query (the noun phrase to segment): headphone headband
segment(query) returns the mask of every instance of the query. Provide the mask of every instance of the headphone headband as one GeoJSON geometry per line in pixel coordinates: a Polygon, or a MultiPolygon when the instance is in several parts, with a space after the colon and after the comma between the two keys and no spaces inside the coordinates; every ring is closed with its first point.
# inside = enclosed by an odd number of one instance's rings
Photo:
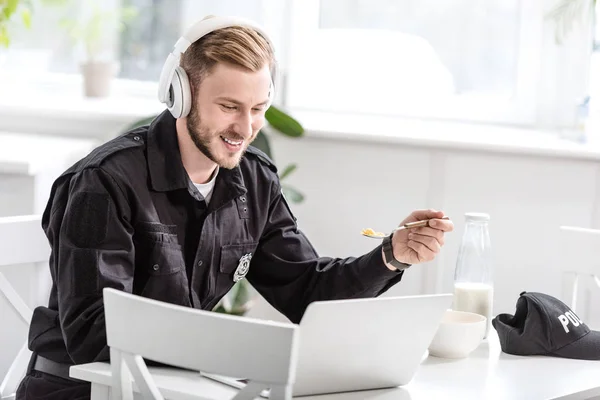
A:
{"type": "Polygon", "coordinates": [[[173,51],[169,54],[161,72],[158,87],[158,97],[160,102],[165,103],[170,103],[169,89],[176,74],[176,71],[179,66],[181,54],[187,50],[191,44],[198,40],[209,33],[222,28],[238,26],[250,28],[256,31],[264,37],[271,47],[274,52],[274,46],[269,36],[264,29],[254,22],[240,17],[220,16],[215,16],[198,21],[188,28],[184,34],[179,38],[174,46],[173,51]]]}

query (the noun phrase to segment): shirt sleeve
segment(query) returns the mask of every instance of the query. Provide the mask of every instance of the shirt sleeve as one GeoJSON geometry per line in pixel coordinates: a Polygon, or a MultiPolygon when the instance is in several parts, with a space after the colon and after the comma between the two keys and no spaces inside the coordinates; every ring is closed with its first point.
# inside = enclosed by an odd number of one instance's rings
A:
{"type": "Polygon", "coordinates": [[[87,168],[73,176],[68,186],[68,193],[63,194],[64,200],[58,199],[51,215],[47,234],[53,248],[51,262],[57,289],[59,320],[67,350],[74,363],[81,363],[109,360],[109,351],[107,346],[102,289],[108,287],[132,293],[134,262],[133,230],[130,224],[130,210],[124,195],[116,181],[100,168],[87,168]]]}
{"type": "Polygon", "coordinates": [[[403,271],[391,271],[386,267],[382,258],[382,246],[378,246],[368,253],[359,257],[340,258],[320,257],[308,239],[298,228],[294,217],[278,184],[270,208],[265,229],[254,256],[247,276],[250,282],[268,302],[294,322],[299,323],[306,308],[312,301],[323,300],[376,297],[380,295],[402,279],[403,271]]]}

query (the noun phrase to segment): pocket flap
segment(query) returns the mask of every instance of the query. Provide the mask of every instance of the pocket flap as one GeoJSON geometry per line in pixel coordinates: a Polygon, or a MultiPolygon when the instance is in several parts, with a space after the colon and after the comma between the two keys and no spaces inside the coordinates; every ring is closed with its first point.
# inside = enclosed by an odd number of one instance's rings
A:
{"type": "Polygon", "coordinates": [[[152,222],[140,222],[136,224],[136,230],[134,238],[138,238],[142,241],[159,242],[166,242],[180,247],[178,242],[177,229],[177,225],[169,225],[152,222]]]}
{"type": "Polygon", "coordinates": [[[177,234],[177,225],[170,225],[164,224],[157,222],[149,222],[143,221],[136,224],[136,228],[143,232],[150,233],[176,234],[177,234]]]}
{"type": "Polygon", "coordinates": [[[220,273],[230,273],[234,271],[242,261],[242,257],[247,256],[250,258],[252,257],[256,248],[258,244],[256,241],[252,243],[235,244],[225,245],[221,247],[220,264],[220,273]]]}

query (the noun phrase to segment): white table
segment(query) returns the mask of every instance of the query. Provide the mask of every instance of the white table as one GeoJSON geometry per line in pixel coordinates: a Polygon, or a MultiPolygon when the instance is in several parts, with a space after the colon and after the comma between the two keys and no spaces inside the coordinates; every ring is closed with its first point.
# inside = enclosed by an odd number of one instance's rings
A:
{"type": "MultiPolygon", "coordinates": [[[[534,400],[541,399],[589,399],[600,395],[600,361],[587,361],[538,356],[521,357],[502,353],[495,331],[492,330],[489,338],[466,359],[452,360],[429,357],[423,361],[413,381],[403,387],[378,390],[305,397],[300,398],[306,400],[378,400],[487,399],[534,400]]],[[[236,393],[234,389],[205,378],[200,377],[197,373],[166,368],[149,368],[155,381],[166,398],[193,400],[212,398],[230,398],[236,393]]],[[[109,400],[110,366],[103,362],[71,367],[71,376],[93,382],[93,400],[109,400]]]]}

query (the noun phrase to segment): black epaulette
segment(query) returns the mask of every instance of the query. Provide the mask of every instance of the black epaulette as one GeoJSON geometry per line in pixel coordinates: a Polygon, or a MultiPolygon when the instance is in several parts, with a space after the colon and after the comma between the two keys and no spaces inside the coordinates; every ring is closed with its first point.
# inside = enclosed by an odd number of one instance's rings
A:
{"type": "Polygon", "coordinates": [[[98,167],[109,157],[129,148],[144,146],[145,136],[145,131],[147,131],[147,127],[140,127],[112,139],[96,148],[89,154],[75,165],[79,169],[90,167],[98,167]]]}
{"type": "Polygon", "coordinates": [[[268,155],[261,150],[253,146],[248,146],[246,153],[248,153],[252,154],[257,157],[260,161],[267,165],[273,172],[277,173],[277,168],[275,164],[268,155]]]}

